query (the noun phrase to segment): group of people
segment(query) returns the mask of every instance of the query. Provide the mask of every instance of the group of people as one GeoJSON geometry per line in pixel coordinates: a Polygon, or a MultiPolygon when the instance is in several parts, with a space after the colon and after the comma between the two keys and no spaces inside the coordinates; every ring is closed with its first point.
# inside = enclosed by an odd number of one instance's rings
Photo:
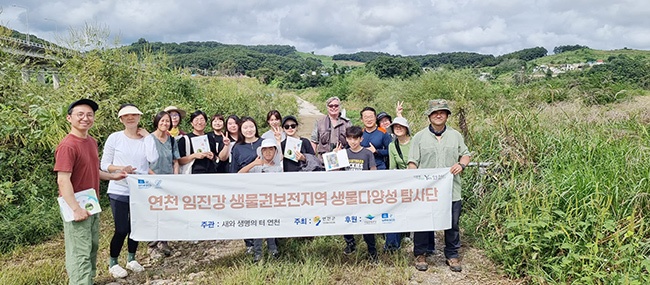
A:
{"type": "MultiPolygon", "coordinates": [[[[452,227],[445,231],[445,252],[446,262],[452,271],[459,272],[462,268],[458,252],[460,245],[460,233],[458,224],[462,206],[461,195],[461,180],[459,174],[466,168],[470,161],[470,153],[461,134],[446,124],[451,112],[446,99],[429,100],[425,114],[428,119],[429,125],[411,137],[411,131],[407,119],[402,116],[403,107],[401,102],[397,102],[395,121],[385,112],[377,113],[373,107],[365,107],[360,112],[363,128],[350,125],[349,120],[340,117],[341,100],[336,97],[331,97],[326,102],[329,114],[316,122],[311,138],[319,154],[346,148],[350,164],[349,170],[413,169],[422,168],[450,168],[450,172],[454,175],[452,193],[452,227]]],[[[426,257],[434,253],[435,247],[435,235],[433,231],[414,233],[413,237],[415,261],[416,270],[425,271],[429,268],[426,257]]],[[[389,251],[399,250],[404,233],[386,233],[384,250],[389,251]]],[[[377,253],[374,234],[364,234],[363,238],[367,245],[369,258],[376,261],[377,253]]],[[[350,254],[356,251],[356,241],[352,235],[345,235],[344,254],[350,254]]]]}
{"type": "MultiPolygon", "coordinates": [[[[181,174],[315,171],[322,169],[322,154],[333,151],[346,151],[350,165],[345,171],[449,167],[454,177],[451,229],[445,231],[445,256],[452,271],[462,270],[458,254],[460,243],[458,220],[461,211],[460,174],[470,161],[470,154],[459,132],[446,125],[451,110],[445,100],[429,100],[426,115],[430,124],[412,137],[407,119],[402,116],[402,103],[397,103],[395,120],[385,112],[377,113],[373,107],[365,107],[359,112],[363,126],[353,126],[347,118],[341,116],[341,100],[334,96],[326,101],[327,115],[317,120],[309,139],[297,136],[299,122],[295,116],[282,116],[276,109],[267,113],[266,121],[270,129],[260,136],[257,122],[251,117],[225,116],[217,114],[210,117],[199,109],[188,116],[192,130],[186,133],[179,126],[182,119],[187,116],[186,111],[171,105],[154,116],[151,133],[140,126],[142,113],[133,103],[121,105],[117,116],[125,129],[111,134],[106,141],[100,161],[97,142],[87,134],[94,122],[94,114],[99,105],[87,98],[76,101],[69,106],[67,118],[71,126],[70,133],[62,140],[55,153],[55,167],[60,195],[74,211],[74,221],[64,223],[66,246],[66,266],[71,284],[91,284],[95,275],[98,240],[98,214],[91,215],[74,199],[74,193],[91,188],[99,194],[99,179],[109,180],[108,193],[115,226],[110,245],[109,273],[116,278],[128,276],[128,271],[139,272],[144,270],[135,257],[138,243],[130,238],[129,189],[123,178],[130,174],[181,174]],[[300,151],[295,151],[295,160],[283,158],[288,136],[302,141],[300,151]],[[126,265],[122,268],[118,259],[126,238],[128,251],[126,265]],[[208,142],[202,150],[197,145],[204,141],[208,142]],[[209,122],[211,130],[206,131],[209,122]]],[[[434,252],[434,232],[418,232],[413,235],[414,242],[415,266],[419,270],[427,270],[426,256],[434,252]]],[[[256,262],[262,259],[262,239],[245,240],[247,251],[256,262]]],[[[383,250],[394,251],[399,249],[404,233],[388,233],[383,250]]],[[[374,234],[363,234],[370,260],[378,260],[374,234]]],[[[148,244],[153,249],[170,256],[172,250],[166,241],[153,241],[148,244]]],[[[357,249],[354,235],[345,235],[344,254],[352,254],[357,249]]],[[[271,238],[266,240],[269,256],[279,256],[276,240],[271,238]]]]}

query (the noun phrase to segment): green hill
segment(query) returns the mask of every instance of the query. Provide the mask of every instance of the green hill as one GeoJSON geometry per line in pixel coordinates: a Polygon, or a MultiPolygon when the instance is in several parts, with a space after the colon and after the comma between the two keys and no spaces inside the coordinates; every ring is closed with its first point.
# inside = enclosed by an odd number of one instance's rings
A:
{"type": "Polygon", "coordinates": [[[534,65],[551,64],[565,64],[587,62],[594,62],[600,60],[607,62],[609,58],[623,55],[635,58],[640,57],[646,59],[650,58],[650,51],[644,50],[623,49],[613,50],[596,50],[587,48],[578,50],[565,52],[558,54],[550,55],[530,61],[530,63],[534,65]]]}

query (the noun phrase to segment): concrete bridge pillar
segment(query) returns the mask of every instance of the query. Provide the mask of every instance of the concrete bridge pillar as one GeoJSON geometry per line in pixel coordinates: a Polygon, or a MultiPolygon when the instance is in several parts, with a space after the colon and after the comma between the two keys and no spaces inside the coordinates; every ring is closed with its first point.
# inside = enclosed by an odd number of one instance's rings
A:
{"type": "Polygon", "coordinates": [[[56,72],[52,73],[53,88],[56,89],[58,89],[60,87],[59,74],[56,72]]]}
{"type": "Polygon", "coordinates": [[[31,75],[31,71],[26,69],[22,69],[21,72],[23,82],[29,82],[30,80],[31,75]]]}
{"type": "Polygon", "coordinates": [[[37,78],[38,82],[43,84],[47,83],[45,81],[45,72],[44,70],[40,70],[39,72],[38,70],[37,78]]]}

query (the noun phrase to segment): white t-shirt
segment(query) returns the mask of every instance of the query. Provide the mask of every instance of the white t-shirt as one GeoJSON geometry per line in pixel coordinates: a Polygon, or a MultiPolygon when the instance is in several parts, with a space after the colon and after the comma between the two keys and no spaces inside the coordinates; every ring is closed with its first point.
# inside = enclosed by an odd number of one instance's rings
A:
{"type": "MultiPolygon", "coordinates": [[[[123,131],[119,131],[111,134],[106,140],[100,164],[102,171],[108,171],[109,165],[124,166],[131,166],[136,168],[136,174],[148,174],[149,162],[155,162],[158,158],[158,154],[153,140],[147,140],[146,143],[153,144],[146,147],[144,138],[134,139],[127,137],[123,131]]],[[[125,196],[129,196],[129,189],[125,179],[120,181],[110,180],[107,193],[125,196]]]]}

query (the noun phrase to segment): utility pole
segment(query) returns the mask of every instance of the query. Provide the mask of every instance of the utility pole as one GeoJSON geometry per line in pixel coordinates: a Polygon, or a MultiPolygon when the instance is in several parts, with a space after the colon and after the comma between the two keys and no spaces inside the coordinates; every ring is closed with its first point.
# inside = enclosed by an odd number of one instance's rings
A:
{"type": "Polygon", "coordinates": [[[26,13],[26,23],[27,29],[26,40],[27,44],[30,44],[30,40],[29,25],[29,9],[26,7],[14,4],[11,6],[15,7],[25,9],[26,13]]]}

